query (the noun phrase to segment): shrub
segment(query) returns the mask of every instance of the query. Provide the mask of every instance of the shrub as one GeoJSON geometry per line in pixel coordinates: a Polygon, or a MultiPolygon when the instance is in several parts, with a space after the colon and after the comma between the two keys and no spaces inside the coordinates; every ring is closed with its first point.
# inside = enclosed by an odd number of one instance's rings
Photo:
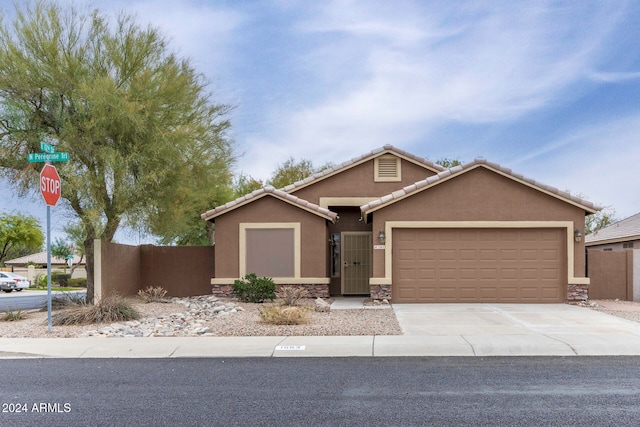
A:
{"type": "Polygon", "coordinates": [[[42,273],[41,273],[36,276],[35,283],[37,287],[47,287],[47,275],[42,273]]]}
{"type": "Polygon", "coordinates": [[[55,314],[52,318],[52,324],[57,326],[66,325],[82,325],[96,323],[125,321],[138,319],[140,315],[131,305],[128,301],[119,296],[104,297],[97,305],[84,305],[71,308],[55,314]]]}
{"type": "Polygon", "coordinates": [[[87,279],[85,278],[72,278],[67,281],[69,287],[87,287],[87,279]]]}
{"type": "Polygon", "coordinates": [[[232,286],[233,290],[239,299],[244,302],[261,303],[268,299],[273,301],[275,298],[275,284],[271,278],[263,277],[258,277],[252,273],[246,275],[243,280],[235,280],[232,286]]]}
{"type": "MultiPolygon", "coordinates": [[[[52,310],[59,310],[77,307],[87,305],[85,295],[74,293],[76,292],[63,292],[59,294],[52,297],[52,310]]],[[[48,306],[46,302],[41,308],[40,311],[48,311],[48,306]]]]}
{"type": "Polygon", "coordinates": [[[138,290],[138,294],[141,298],[145,300],[146,303],[157,302],[162,302],[167,293],[165,289],[159,286],[155,287],[149,286],[143,290],[138,290]]]}
{"type": "Polygon", "coordinates": [[[4,321],[16,321],[24,319],[24,313],[20,310],[13,310],[9,309],[4,313],[4,317],[1,319],[4,321]]]}
{"type": "Polygon", "coordinates": [[[62,273],[57,271],[53,271],[51,274],[51,279],[52,283],[55,283],[62,287],[66,287],[68,286],[68,282],[71,277],[71,275],[67,273],[62,273]]]}
{"type": "Polygon", "coordinates": [[[310,319],[311,310],[307,307],[291,306],[268,306],[260,308],[259,312],[262,322],[275,325],[296,325],[308,323],[310,319]]]}
{"type": "Polygon", "coordinates": [[[281,299],[283,304],[289,306],[294,306],[298,304],[302,299],[308,298],[309,294],[307,290],[302,287],[298,286],[292,286],[289,285],[285,286],[281,286],[277,292],[277,296],[281,299]]]}

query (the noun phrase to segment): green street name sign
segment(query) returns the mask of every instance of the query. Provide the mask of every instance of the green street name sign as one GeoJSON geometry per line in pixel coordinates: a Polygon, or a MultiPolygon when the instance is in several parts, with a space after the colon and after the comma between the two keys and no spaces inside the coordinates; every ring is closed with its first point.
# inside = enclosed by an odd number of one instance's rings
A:
{"type": "Polygon", "coordinates": [[[40,142],[40,148],[43,152],[48,153],[50,154],[55,153],[55,147],[52,145],[44,142],[40,142]]]}
{"type": "Polygon", "coordinates": [[[28,162],[44,162],[48,161],[55,162],[65,162],[69,161],[69,154],[66,152],[56,152],[52,153],[28,153],[28,162]]]}

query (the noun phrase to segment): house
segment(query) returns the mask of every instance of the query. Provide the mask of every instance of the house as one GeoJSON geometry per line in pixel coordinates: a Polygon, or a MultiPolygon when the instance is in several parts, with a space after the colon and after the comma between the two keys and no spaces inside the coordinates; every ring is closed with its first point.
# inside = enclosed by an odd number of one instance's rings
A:
{"type": "Polygon", "coordinates": [[[510,170],[482,159],[448,169],[389,145],[280,189],[264,188],[202,214],[203,219],[215,224],[215,276],[211,281],[216,294],[229,294],[233,281],[249,273],[272,277],[276,284],[304,285],[314,296],[347,295],[367,295],[377,299],[387,298],[395,302],[554,302],[586,298],[589,279],[584,276],[584,217],[599,210],[592,203],[514,173],[510,170]]]}
{"type": "MultiPolygon", "coordinates": [[[[42,266],[47,266],[47,252],[45,251],[40,252],[5,261],[5,265],[16,267],[25,267],[31,264],[42,266]]],[[[63,268],[68,267],[68,261],[69,260],[52,255],[51,258],[51,262],[52,268],[63,268]]],[[[74,255],[72,259],[72,265],[80,264],[85,265],[84,258],[77,255],[74,255]]]]}
{"type": "Polygon", "coordinates": [[[589,250],[595,249],[607,251],[640,248],[640,213],[634,215],[610,225],[595,232],[588,234],[585,238],[585,244],[589,250]]]}
{"type": "MultiPolygon", "coordinates": [[[[37,276],[41,274],[47,274],[47,251],[40,252],[13,259],[7,260],[4,262],[6,266],[11,268],[14,273],[20,274],[25,276],[33,283],[37,276]]],[[[70,265],[76,266],[73,271],[72,278],[86,278],[85,262],[84,258],[75,254],[70,265]]],[[[52,255],[51,258],[51,266],[52,270],[65,271],[71,272],[69,265],[69,260],[52,255]]]]}
{"type": "Polygon", "coordinates": [[[640,301],[640,213],[639,213],[587,235],[585,241],[587,252],[588,276],[591,281],[590,299],[617,299],[633,301],[640,301]]]}

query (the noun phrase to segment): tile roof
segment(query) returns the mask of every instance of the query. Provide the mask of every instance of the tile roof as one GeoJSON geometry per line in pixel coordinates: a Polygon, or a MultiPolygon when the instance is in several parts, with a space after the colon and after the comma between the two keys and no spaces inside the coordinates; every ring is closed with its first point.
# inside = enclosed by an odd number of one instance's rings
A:
{"type": "Polygon", "coordinates": [[[466,164],[447,169],[437,174],[415,183],[361,206],[361,211],[365,214],[376,210],[380,208],[437,184],[462,174],[478,167],[483,167],[491,169],[518,181],[556,197],[583,208],[587,211],[593,213],[601,209],[588,201],[572,195],[569,193],[525,177],[519,174],[513,173],[511,169],[503,167],[495,163],[489,162],[482,158],[478,158],[473,161],[466,164]]]}
{"type": "MultiPolygon", "coordinates": [[[[47,251],[41,252],[13,259],[4,261],[6,265],[18,265],[25,264],[29,262],[32,262],[39,265],[43,265],[47,264],[47,251]]],[[[51,264],[66,264],[66,260],[62,258],[51,255],[51,264]]],[[[80,262],[80,256],[75,255],[73,259],[73,264],[76,264],[80,262]]],[[[82,264],[86,263],[85,262],[83,257],[82,264]]]]}
{"type": "Polygon", "coordinates": [[[634,215],[610,225],[595,232],[588,234],[585,238],[585,242],[588,246],[589,243],[618,242],[640,239],[640,213],[634,215]]]}
{"type": "Polygon", "coordinates": [[[210,220],[222,214],[237,208],[262,197],[269,196],[275,197],[300,208],[330,220],[335,223],[338,216],[336,213],[283,191],[275,188],[271,186],[267,186],[220,206],[201,214],[201,218],[205,220],[210,220]]]}
{"type": "Polygon", "coordinates": [[[301,180],[282,188],[283,191],[290,192],[306,186],[313,182],[326,178],[340,172],[345,169],[355,166],[371,159],[387,153],[393,153],[405,158],[416,163],[424,166],[436,172],[445,170],[444,168],[423,158],[394,147],[391,145],[385,145],[366,154],[353,158],[334,167],[321,171],[301,180]]]}

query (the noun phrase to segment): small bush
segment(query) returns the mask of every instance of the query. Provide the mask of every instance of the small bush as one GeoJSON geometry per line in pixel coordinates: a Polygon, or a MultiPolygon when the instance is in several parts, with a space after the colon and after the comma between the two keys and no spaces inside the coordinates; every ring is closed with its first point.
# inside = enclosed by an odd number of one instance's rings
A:
{"type": "Polygon", "coordinates": [[[158,302],[163,302],[167,292],[165,289],[159,286],[155,287],[149,286],[143,290],[142,289],[138,291],[138,295],[147,303],[158,302]]]}
{"type": "Polygon", "coordinates": [[[47,275],[45,274],[41,273],[36,276],[35,283],[37,287],[47,287],[47,280],[48,282],[47,275]]]}
{"type": "Polygon", "coordinates": [[[20,310],[12,310],[10,309],[5,312],[3,317],[2,320],[5,321],[16,321],[21,320],[25,318],[24,313],[20,310]]]}
{"type": "Polygon", "coordinates": [[[52,324],[56,326],[67,325],[82,325],[105,322],[111,322],[126,321],[138,319],[140,315],[131,305],[128,301],[119,296],[104,297],[97,305],[86,305],[74,307],[55,314],[52,318],[52,324]]]}
{"type": "Polygon", "coordinates": [[[259,303],[263,302],[268,299],[272,301],[275,299],[275,284],[271,278],[263,277],[258,277],[252,273],[245,276],[243,280],[235,280],[232,286],[233,290],[239,299],[244,302],[259,303]]]}
{"type": "Polygon", "coordinates": [[[87,286],[87,279],[85,278],[72,278],[67,281],[68,286],[71,287],[82,287],[86,288],[87,286]]]}
{"type": "Polygon", "coordinates": [[[58,272],[59,271],[53,271],[51,274],[51,279],[52,283],[55,283],[62,287],[66,287],[68,286],[68,282],[71,277],[71,274],[58,272]]]}
{"type": "Polygon", "coordinates": [[[268,306],[260,308],[259,312],[262,322],[275,325],[294,325],[305,324],[309,322],[311,313],[309,307],[289,306],[268,306]]]}
{"type": "MultiPolygon", "coordinates": [[[[63,292],[59,294],[52,297],[52,311],[78,307],[87,305],[85,295],[80,294],[80,295],[74,292],[63,292]]],[[[41,308],[40,311],[48,311],[48,306],[46,302],[41,308]]]]}
{"type": "Polygon", "coordinates": [[[289,306],[294,306],[298,304],[301,300],[308,298],[309,294],[307,290],[302,287],[298,286],[292,286],[281,286],[277,292],[277,296],[281,299],[283,304],[289,306]]]}

